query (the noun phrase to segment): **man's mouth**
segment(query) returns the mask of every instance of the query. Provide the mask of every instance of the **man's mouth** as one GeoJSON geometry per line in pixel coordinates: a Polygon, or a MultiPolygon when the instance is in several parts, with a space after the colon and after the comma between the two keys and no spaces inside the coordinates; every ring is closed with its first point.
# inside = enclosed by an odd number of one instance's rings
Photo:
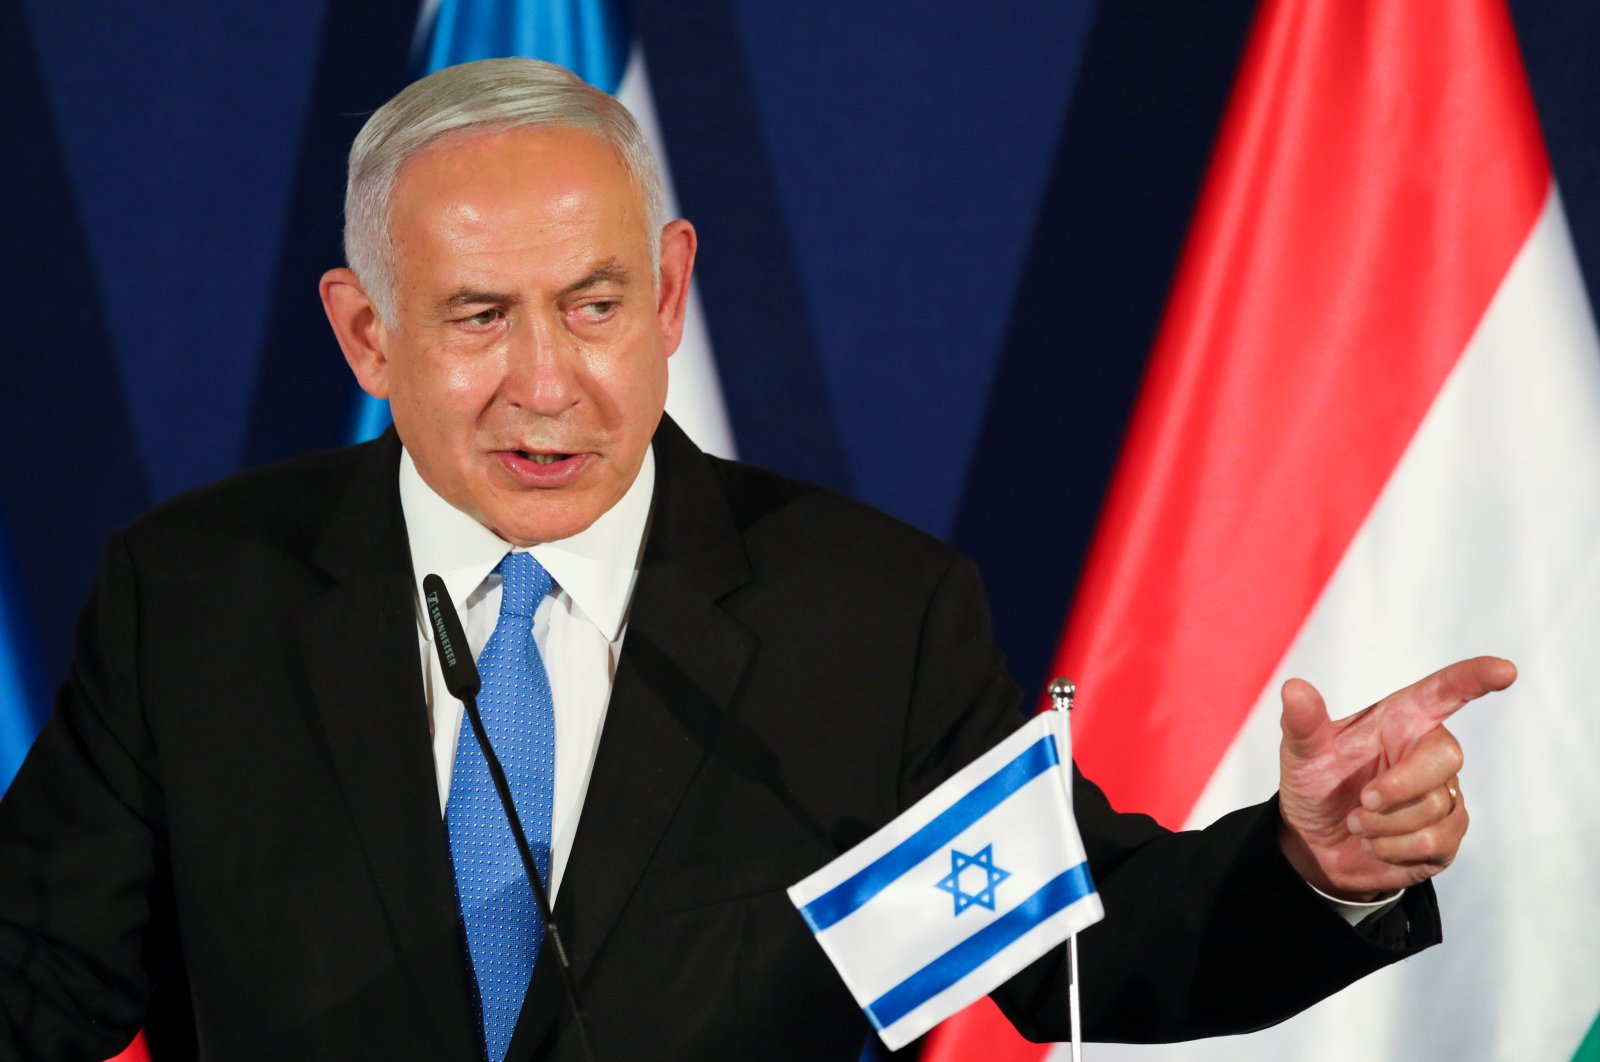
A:
{"type": "Polygon", "coordinates": [[[507,448],[498,452],[499,463],[512,478],[525,486],[542,488],[561,487],[575,481],[587,463],[590,455],[582,452],[574,453],[507,448]]]}

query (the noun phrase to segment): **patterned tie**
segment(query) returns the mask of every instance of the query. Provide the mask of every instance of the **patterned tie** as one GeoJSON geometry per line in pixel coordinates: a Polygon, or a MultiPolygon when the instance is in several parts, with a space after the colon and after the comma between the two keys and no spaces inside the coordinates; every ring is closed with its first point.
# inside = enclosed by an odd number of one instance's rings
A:
{"type": "MultiPolygon", "coordinates": [[[[463,712],[447,806],[447,823],[458,897],[478,989],[488,1060],[498,1062],[504,1058],[542,941],[543,926],[510,829],[468,718],[463,712]]],[[[477,661],[482,683],[478,703],[486,733],[502,764],[541,880],[549,884],[554,774],[555,730],[551,688],[532,635],[533,615],[552,585],[552,578],[530,553],[509,553],[495,570],[502,577],[502,601],[496,626],[477,661]]]]}

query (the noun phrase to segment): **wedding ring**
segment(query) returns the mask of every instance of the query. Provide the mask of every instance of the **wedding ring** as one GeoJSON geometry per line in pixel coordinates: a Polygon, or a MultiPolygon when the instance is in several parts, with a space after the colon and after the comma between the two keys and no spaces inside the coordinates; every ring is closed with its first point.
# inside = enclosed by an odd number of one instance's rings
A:
{"type": "Polygon", "coordinates": [[[1445,788],[1451,799],[1451,805],[1449,814],[1454,814],[1460,802],[1460,792],[1457,780],[1453,778],[1445,784],[1445,788]]]}

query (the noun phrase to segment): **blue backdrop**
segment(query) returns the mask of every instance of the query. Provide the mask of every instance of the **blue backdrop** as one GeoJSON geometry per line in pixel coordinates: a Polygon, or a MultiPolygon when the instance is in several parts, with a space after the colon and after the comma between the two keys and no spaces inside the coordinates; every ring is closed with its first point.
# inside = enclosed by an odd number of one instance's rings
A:
{"type": "MultiPolygon", "coordinates": [[[[942,0],[784,5],[759,0],[638,1],[626,16],[644,52],[680,202],[701,233],[700,288],[740,455],[858,496],[953,542],[978,560],[991,592],[999,639],[1025,689],[1042,683],[1142,368],[1254,5],[1238,0],[1198,5],[1139,0],[968,4],[942,0]]],[[[411,76],[417,10],[392,0],[278,0],[266,5],[153,0],[138,4],[5,0],[0,3],[0,203],[0,316],[8,410],[0,424],[0,677],[0,785],[9,775],[21,735],[36,726],[68,665],[71,630],[107,533],[156,501],[249,464],[343,441],[355,393],[316,300],[316,277],[338,260],[343,156],[361,120],[411,76]]],[[[1573,0],[1518,0],[1512,5],[1591,290],[1600,271],[1600,104],[1592,88],[1592,57],[1600,48],[1600,8],[1573,0]]]]}

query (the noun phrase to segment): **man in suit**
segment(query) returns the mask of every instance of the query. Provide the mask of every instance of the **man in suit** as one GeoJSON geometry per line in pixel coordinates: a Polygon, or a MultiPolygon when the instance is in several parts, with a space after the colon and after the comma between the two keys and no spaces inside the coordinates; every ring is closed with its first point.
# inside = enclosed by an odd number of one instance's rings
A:
{"type": "MultiPolygon", "coordinates": [[[[497,927],[536,960],[509,989],[474,937],[472,862],[451,814],[473,746],[436,665],[417,581],[438,569],[484,658],[503,630],[532,642],[554,716],[554,761],[542,783],[548,820],[534,833],[599,1059],[856,1058],[866,1024],[781,889],[868,834],[1020,723],[972,566],[942,545],[844,498],[698,452],[661,411],[696,247],[688,222],[663,223],[653,163],[626,111],[556,67],[511,59],[458,67],[417,83],[373,116],[352,152],[346,268],[329,271],[320,288],[332,327],[361,386],[391,402],[396,430],[374,443],[251,472],[160,507],[112,539],[59,705],[0,808],[0,1044],[20,1058],[101,1058],[140,1025],[150,996],[183,970],[201,1057],[223,1059],[581,1058],[550,949],[526,912],[497,927]],[[507,555],[528,553],[551,580],[528,617],[512,612],[507,555]],[[523,1000],[497,1034],[492,994],[523,1000]]],[[[1167,1039],[1246,1029],[1279,1020],[1360,976],[1440,939],[1429,878],[1452,860],[1467,824],[1456,779],[1461,751],[1440,722],[1467,700],[1512,681],[1510,664],[1486,658],[1455,665],[1337,724],[1305,683],[1286,687],[1281,795],[1196,834],[1169,834],[1144,817],[1118,815],[1080,778],[1076,807],[1108,918],[1083,936],[1084,1023],[1090,1038],[1167,1039]]],[[[1029,1036],[1067,1035],[1063,964],[1055,954],[1016,977],[996,997],[1029,1036]]]]}

